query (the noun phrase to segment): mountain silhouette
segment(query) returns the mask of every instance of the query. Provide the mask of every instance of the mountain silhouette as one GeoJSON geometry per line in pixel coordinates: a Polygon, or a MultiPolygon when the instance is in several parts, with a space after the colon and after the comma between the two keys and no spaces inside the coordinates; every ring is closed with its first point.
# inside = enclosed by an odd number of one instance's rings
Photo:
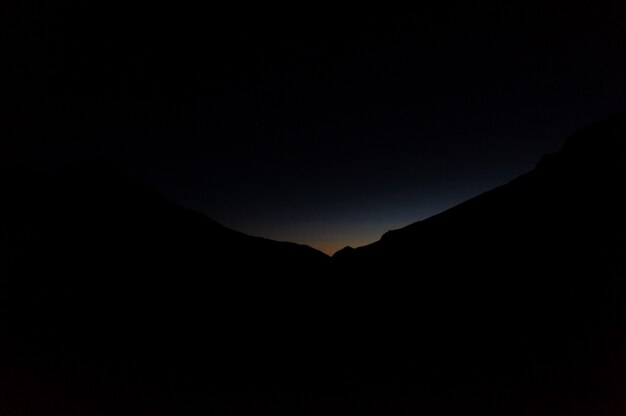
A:
{"type": "Polygon", "coordinates": [[[248,236],[226,228],[196,212],[178,206],[108,164],[78,164],[50,173],[6,171],[0,177],[5,202],[0,208],[2,276],[0,414],[34,414],[407,414],[614,415],[626,407],[625,269],[626,233],[624,198],[626,114],[621,113],[574,133],[558,153],[545,156],[533,171],[433,217],[385,234],[378,242],[354,249],[346,248],[330,258],[309,247],[248,236]]]}
{"type": "MultiPolygon", "coordinates": [[[[2,292],[3,355],[9,367],[18,362],[21,370],[45,384],[77,389],[77,396],[90,396],[81,389],[102,383],[101,391],[127,392],[137,382],[149,392],[177,383],[176,391],[186,391],[186,383],[203,387],[212,384],[252,384],[256,374],[267,374],[275,357],[289,358],[313,331],[316,303],[330,259],[324,254],[306,246],[249,236],[226,228],[199,213],[177,206],[108,163],[79,163],[51,172],[5,171],[0,178],[5,199],[0,210],[2,229],[2,292]],[[39,362],[33,374],[23,369],[39,362]]],[[[43,406],[45,410],[31,409],[48,414],[52,411],[35,399],[33,406],[43,406]]],[[[284,364],[276,379],[290,369],[284,364]]],[[[19,385],[19,380],[5,380],[8,385],[19,385]]],[[[28,382],[21,389],[37,389],[28,382]]],[[[271,377],[263,377],[269,385],[271,377]]]]}
{"type": "Polygon", "coordinates": [[[473,386],[494,396],[486,400],[498,414],[527,414],[521,409],[497,408],[497,392],[503,389],[514,404],[524,403],[540,414],[601,414],[609,401],[615,402],[608,393],[618,380],[624,381],[623,337],[626,222],[624,201],[626,156],[626,114],[622,113],[578,131],[569,138],[561,151],[544,157],[535,169],[503,186],[483,194],[430,218],[387,233],[377,242],[363,247],[340,250],[333,258],[344,275],[369,276],[361,281],[362,294],[376,293],[387,317],[379,329],[397,344],[444,361],[421,362],[415,370],[434,378],[453,373],[460,381],[455,386],[446,375],[440,384],[459,389],[473,386]],[[577,397],[564,406],[563,397],[568,394],[577,397]],[[410,326],[419,329],[411,334],[406,329],[410,326]],[[520,395],[512,399],[513,391],[520,395]]]}

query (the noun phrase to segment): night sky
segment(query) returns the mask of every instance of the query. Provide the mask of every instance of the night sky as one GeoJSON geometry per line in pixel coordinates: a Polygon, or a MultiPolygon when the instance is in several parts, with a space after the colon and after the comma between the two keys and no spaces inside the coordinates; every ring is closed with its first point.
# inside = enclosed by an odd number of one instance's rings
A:
{"type": "Polygon", "coordinates": [[[559,149],[566,136],[578,128],[626,107],[626,3],[575,5],[570,2],[439,2],[410,9],[344,8],[316,3],[305,6],[231,5],[185,6],[181,3],[129,2],[60,2],[13,1],[2,5],[3,121],[0,160],[1,166],[55,167],[73,160],[112,160],[170,198],[244,233],[307,244],[331,254],[346,245],[357,246],[377,240],[385,231],[413,223],[505,182],[531,169],[543,154],[559,149]]]}

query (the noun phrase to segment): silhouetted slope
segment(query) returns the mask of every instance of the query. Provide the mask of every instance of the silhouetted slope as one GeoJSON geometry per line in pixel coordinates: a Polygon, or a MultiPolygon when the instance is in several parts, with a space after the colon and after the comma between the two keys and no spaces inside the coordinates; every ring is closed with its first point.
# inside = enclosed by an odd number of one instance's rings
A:
{"type": "MultiPolygon", "coordinates": [[[[87,388],[97,402],[102,394],[118,401],[138,388],[155,400],[153,389],[163,392],[212,391],[211,385],[227,386],[231,384],[261,388],[281,383],[287,372],[314,367],[315,359],[301,360],[301,356],[318,342],[313,336],[319,293],[329,262],[329,257],[309,247],[249,236],[226,228],[197,213],[177,206],[114,168],[100,163],[91,166],[82,164],[43,174],[14,171],[1,173],[4,202],[0,209],[2,275],[0,301],[4,365],[17,365],[18,380],[2,381],[17,386],[22,377],[34,377],[20,388],[37,390],[39,382],[57,389],[87,388]],[[273,364],[279,357],[284,363],[273,364]]],[[[75,392],[74,399],[83,395],[75,392]]]]}
{"type": "MultiPolygon", "coordinates": [[[[625,206],[626,114],[620,114],[581,130],[568,139],[562,151],[544,157],[535,169],[503,186],[483,194],[431,218],[385,234],[381,240],[368,246],[339,251],[333,259],[344,276],[358,276],[361,296],[381,306],[372,315],[372,321],[382,316],[381,331],[389,335],[387,340],[409,348],[406,354],[398,354],[404,361],[412,348],[420,356],[438,357],[431,362],[418,360],[415,369],[436,379],[441,374],[453,374],[463,388],[477,385],[480,391],[493,391],[486,387],[493,382],[495,391],[510,384],[506,392],[517,400],[525,400],[511,392],[533,397],[538,413],[552,405],[551,414],[597,414],[609,410],[604,406],[626,393],[623,388],[614,389],[626,380],[624,329],[626,234],[625,206]],[[565,395],[578,397],[566,404],[565,395]]],[[[449,379],[442,382],[448,388],[455,383],[449,379]]]]}

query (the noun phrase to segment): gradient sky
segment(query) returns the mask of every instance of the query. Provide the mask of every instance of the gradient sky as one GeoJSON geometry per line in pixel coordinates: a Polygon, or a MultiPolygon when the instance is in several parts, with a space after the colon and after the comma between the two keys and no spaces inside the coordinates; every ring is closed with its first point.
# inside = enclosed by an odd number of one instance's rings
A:
{"type": "Polygon", "coordinates": [[[420,220],[530,170],[544,153],[558,150],[566,136],[579,127],[623,109],[626,98],[626,6],[621,2],[587,8],[567,2],[453,2],[425,4],[418,10],[353,9],[257,6],[253,9],[224,6],[193,6],[140,2],[76,4],[65,1],[3,5],[7,70],[2,108],[5,119],[0,156],[2,166],[53,166],[77,159],[106,159],[115,161],[175,201],[202,212],[225,225],[250,234],[309,244],[330,254],[345,245],[358,246],[377,240],[383,232],[420,220]]]}

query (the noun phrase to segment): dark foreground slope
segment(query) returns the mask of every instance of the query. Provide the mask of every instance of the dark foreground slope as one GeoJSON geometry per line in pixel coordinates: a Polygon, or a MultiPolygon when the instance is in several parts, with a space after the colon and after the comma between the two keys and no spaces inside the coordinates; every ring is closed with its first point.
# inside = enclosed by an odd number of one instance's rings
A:
{"type": "Polygon", "coordinates": [[[331,259],[307,247],[250,237],[227,229],[198,214],[178,207],[108,167],[75,168],[47,176],[7,173],[1,178],[6,203],[0,207],[2,266],[0,370],[0,414],[81,415],[313,414],[544,415],[620,415],[626,408],[625,246],[624,183],[626,115],[619,115],[574,134],[559,153],[545,157],[533,172],[432,218],[389,233],[378,242],[355,250],[345,250],[331,259]]]}
{"type": "MultiPolygon", "coordinates": [[[[195,212],[181,208],[107,164],[90,165],[83,164],[44,174],[12,170],[1,174],[3,203],[0,209],[1,251],[0,304],[1,354],[0,414],[12,414],[16,406],[43,414],[64,413],[78,401],[117,403],[117,408],[141,393],[156,406],[164,395],[215,390],[214,385],[224,388],[232,384],[244,389],[285,384],[281,381],[291,370],[289,362],[303,354],[302,344],[316,344],[304,338],[314,331],[314,306],[330,261],[327,256],[309,247],[248,236],[224,227],[195,212]],[[276,366],[271,363],[279,358],[284,362],[276,366]]],[[[311,365],[303,360],[298,369],[311,365]]]]}
{"type": "Polygon", "coordinates": [[[494,411],[519,414],[545,414],[617,414],[626,409],[620,401],[626,392],[626,345],[624,341],[626,293],[624,285],[626,252],[626,206],[626,114],[620,114],[581,130],[569,138],[561,151],[544,157],[534,170],[501,187],[481,195],[431,218],[385,234],[380,241],[357,249],[345,249],[335,255],[334,260],[344,276],[361,276],[360,289],[364,295],[375,294],[373,305],[380,305],[385,320],[379,327],[400,345],[410,346],[401,360],[415,352],[423,360],[416,370],[440,380],[444,387],[469,391],[471,385],[489,396],[467,400],[477,406],[503,402],[504,408],[494,411]]]}

